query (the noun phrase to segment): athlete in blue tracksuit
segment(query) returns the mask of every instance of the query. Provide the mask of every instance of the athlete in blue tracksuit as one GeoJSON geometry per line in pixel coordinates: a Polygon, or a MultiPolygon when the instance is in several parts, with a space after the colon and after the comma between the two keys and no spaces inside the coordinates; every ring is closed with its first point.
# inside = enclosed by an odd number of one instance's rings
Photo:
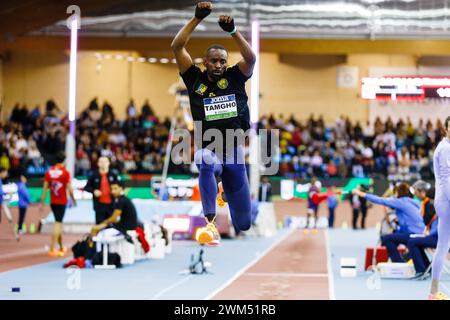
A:
{"type": "Polygon", "coordinates": [[[371,194],[366,194],[366,193],[355,189],[351,193],[364,197],[371,202],[389,207],[396,210],[396,214],[398,219],[399,229],[393,233],[381,237],[382,243],[387,249],[392,262],[404,262],[397,248],[399,244],[407,244],[411,234],[422,234],[425,229],[425,225],[420,212],[420,204],[412,198],[412,195],[409,190],[409,185],[405,183],[401,183],[396,189],[397,198],[384,198],[371,194]]]}
{"type": "Polygon", "coordinates": [[[28,190],[26,184],[27,180],[25,176],[21,175],[20,180],[17,184],[19,201],[18,204],[19,209],[19,213],[18,232],[22,233],[23,228],[23,224],[25,219],[26,212],[28,207],[31,202],[31,198],[28,190]]]}

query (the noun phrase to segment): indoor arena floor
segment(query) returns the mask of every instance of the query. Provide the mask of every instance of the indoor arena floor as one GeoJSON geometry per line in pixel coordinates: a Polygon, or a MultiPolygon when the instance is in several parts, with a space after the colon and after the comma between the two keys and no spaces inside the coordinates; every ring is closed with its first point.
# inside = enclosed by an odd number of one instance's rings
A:
{"type": "MultiPolygon", "coordinates": [[[[48,239],[48,234],[27,235],[18,243],[7,237],[7,224],[4,220],[1,225],[2,232],[0,262],[0,299],[174,299],[179,300],[216,299],[296,300],[327,299],[384,299],[388,300],[407,299],[426,299],[430,281],[396,280],[380,279],[363,270],[365,248],[375,246],[378,236],[373,224],[381,212],[372,212],[368,229],[355,231],[344,226],[349,217],[346,206],[342,206],[338,212],[339,217],[335,229],[321,230],[316,234],[311,233],[306,235],[299,229],[282,229],[272,238],[249,238],[234,240],[223,240],[220,247],[205,247],[204,260],[212,264],[209,275],[188,275],[180,273],[189,266],[191,254],[198,255],[200,247],[192,241],[174,241],[172,253],[161,260],[146,260],[114,270],[83,269],[78,271],[79,286],[73,287],[69,282],[73,281],[74,272],[63,269],[62,264],[70,258],[54,260],[45,256],[44,245],[48,239]],[[340,260],[343,256],[357,258],[357,276],[353,278],[340,278],[340,260]],[[20,288],[20,292],[12,292],[11,288],[20,288]]],[[[297,203],[281,203],[276,205],[277,215],[302,210],[297,203]]],[[[449,294],[450,275],[443,275],[442,291],[449,294]]],[[[65,238],[66,243],[71,244],[78,238],[75,234],[65,238]]]]}

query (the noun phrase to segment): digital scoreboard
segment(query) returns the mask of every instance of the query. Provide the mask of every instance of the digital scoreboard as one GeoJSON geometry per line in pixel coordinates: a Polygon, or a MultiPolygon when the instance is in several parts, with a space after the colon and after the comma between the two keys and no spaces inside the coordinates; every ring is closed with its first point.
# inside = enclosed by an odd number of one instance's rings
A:
{"type": "Polygon", "coordinates": [[[366,77],[361,79],[361,98],[369,100],[423,100],[427,98],[444,99],[450,98],[450,77],[425,77],[403,76],[401,77],[366,77]]]}

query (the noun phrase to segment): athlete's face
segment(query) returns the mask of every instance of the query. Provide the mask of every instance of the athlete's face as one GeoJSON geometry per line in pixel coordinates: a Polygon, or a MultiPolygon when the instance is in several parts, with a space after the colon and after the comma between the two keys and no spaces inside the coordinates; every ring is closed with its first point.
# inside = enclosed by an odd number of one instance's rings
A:
{"type": "Polygon", "coordinates": [[[208,51],[204,60],[204,65],[207,71],[208,76],[211,80],[216,81],[220,79],[223,75],[228,65],[228,55],[226,51],[222,49],[212,49],[208,51]]]}
{"type": "Polygon", "coordinates": [[[115,184],[111,185],[111,194],[114,198],[118,198],[121,194],[122,193],[122,189],[119,185],[115,184]]]}

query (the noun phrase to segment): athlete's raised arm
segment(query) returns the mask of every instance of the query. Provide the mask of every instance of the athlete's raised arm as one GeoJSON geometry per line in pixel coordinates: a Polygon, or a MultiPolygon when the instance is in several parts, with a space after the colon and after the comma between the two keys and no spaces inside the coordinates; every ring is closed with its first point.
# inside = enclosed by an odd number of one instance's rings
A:
{"type": "Polygon", "coordinates": [[[187,23],[177,34],[171,43],[171,47],[175,57],[180,73],[183,74],[186,70],[190,68],[193,63],[192,59],[185,47],[192,33],[202,20],[211,13],[212,9],[212,4],[209,2],[201,2],[197,4],[195,11],[195,16],[190,19],[187,23]]]}
{"type": "Polygon", "coordinates": [[[231,35],[238,47],[243,59],[239,61],[237,65],[242,73],[248,77],[252,76],[254,66],[256,61],[256,56],[249,44],[243,36],[237,29],[234,23],[234,19],[230,16],[225,15],[221,15],[218,22],[220,26],[223,30],[231,35]]]}

